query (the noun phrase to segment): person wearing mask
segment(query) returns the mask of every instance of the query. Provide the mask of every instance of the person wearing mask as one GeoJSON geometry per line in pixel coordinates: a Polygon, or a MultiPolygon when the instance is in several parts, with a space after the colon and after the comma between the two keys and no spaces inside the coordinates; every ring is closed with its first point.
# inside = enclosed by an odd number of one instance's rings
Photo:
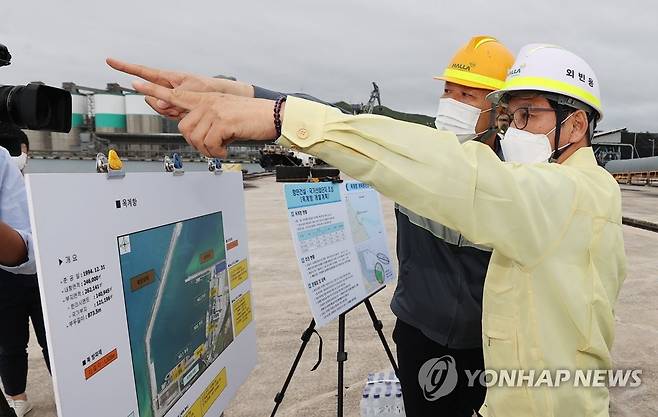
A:
{"type": "Polygon", "coordinates": [[[27,167],[30,152],[28,136],[21,130],[18,138],[20,143],[20,148],[21,154],[15,157],[11,156],[22,173],[24,174],[27,167]]]}
{"type": "Polygon", "coordinates": [[[500,113],[502,114],[499,114],[496,120],[497,124],[500,134],[504,136],[505,133],[509,127],[510,123],[509,115],[505,113],[500,113]]]}
{"type": "MultiPolygon", "coordinates": [[[[328,106],[295,97],[268,100],[180,90],[146,82],[134,82],[134,87],[155,102],[161,100],[180,113],[180,130],[190,144],[207,156],[220,157],[226,155],[226,146],[235,140],[276,140],[279,145],[301,150],[324,160],[418,214],[458,231],[471,242],[493,248],[484,288],[482,325],[485,368],[493,370],[514,370],[575,371],[612,369],[610,352],[614,333],[614,305],[627,271],[621,221],[621,192],[615,179],[597,164],[590,143],[597,123],[603,116],[598,81],[591,67],[580,57],[556,45],[530,44],[521,50],[502,87],[490,96],[492,102],[505,104],[513,122],[501,143],[506,162],[501,161],[487,146],[474,140],[460,145],[456,134],[374,115],[347,116],[328,106]],[[412,144],[403,140],[414,137],[412,144]]],[[[574,386],[573,382],[554,387],[533,384],[526,379],[516,379],[521,386],[495,385],[488,390],[480,413],[485,416],[608,416],[609,394],[606,385],[595,384],[574,386]]]]}
{"type": "MultiPolygon", "coordinates": [[[[50,369],[43,316],[37,278],[32,261],[30,268],[14,269],[0,269],[0,328],[4,329],[0,335],[0,377],[10,406],[18,417],[22,417],[32,410],[32,405],[28,400],[26,393],[28,366],[27,348],[29,339],[29,325],[31,321],[38,342],[41,347],[48,369],[50,369]]],[[[25,233],[29,233],[29,225],[25,191],[20,172],[17,176],[18,170],[24,170],[27,158],[28,146],[27,136],[19,129],[11,125],[0,124],[0,147],[9,151],[2,152],[4,159],[0,164],[0,169],[5,171],[4,179],[11,178],[11,181],[4,183],[0,194],[4,198],[6,193],[14,190],[13,204],[11,203],[15,217],[20,217],[21,230],[25,233]]]]}
{"type": "MultiPolygon", "coordinates": [[[[397,252],[399,263],[398,284],[390,307],[398,319],[393,334],[397,349],[400,380],[407,412],[414,416],[431,415],[469,416],[483,404],[486,388],[480,384],[469,386],[465,371],[475,372],[483,370],[483,361],[481,332],[482,292],[491,249],[468,241],[458,232],[417,214],[405,207],[395,204],[397,227],[397,252]],[[443,396],[426,394],[436,388],[429,377],[421,374],[424,365],[440,358],[448,354],[454,359],[459,379],[453,390],[443,396]]],[[[514,60],[513,54],[492,36],[475,36],[459,49],[440,76],[434,77],[445,82],[435,121],[436,128],[456,133],[461,143],[474,139],[486,144],[501,158],[500,139],[497,135],[496,118],[499,111],[486,100],[486,96],[503,85],[506,75],[514,60]]],[[[242,96],[269,99],[276,99],[286,94],[229,80],[220,80],[169,71],[161,71],[110,60],[111,66],[168,86],[180,85],[185,89],[201,89],[205,91],[226,92],[242,96]]],[[[169,115],[163,103],[152,103],[154,108],[162,114],[169,115]]],[[[413,144],[413,138],[406,138],[407,143],[413,144]]],[[[301,97],[318,101],[310,96],[301,97]]]]}
{"type": "MultiPolygon", "coordinates": [[[[405,407],[410,416],[471,416],[483,403],[486,390],[483,384],[468,385],[467,372],[475,373],[484,371],[481,321],[484,280],[491,255],[491,248],[471,242],[457,231],[420,215],[403,205],[395,204],[397,228],[398,283],[390,306],[397,319],[393,335],[396,344],[400,379],[405,407]],[[458,377],[455,384],[441,388],[432,377],[434,366],[442,358],[448,358],[454,366],[458,377]]],[[[476,36],[458,50],[441,75],[435,78],[445,81],[435,123],[437,129],[454,132],[461,143],[473,140],[486,144],[499,158],[504,159],[495,122],[499,109],[486,100],[487,94],[502,87],[508,71],[514,60],[513,54],[501,43],[491,36],[476,36]]],[[[414,144],[414,136],[403,139],[410,144],[414,144]]]]}
{"type": "MultiPolygon", "coordinates": [[[[31,234],[27,205],[27,196],[25,192],[25,186],[19,169],[6,149],[0,145],[0,249],[0,269],[19,274],[31,274],[37,271],[34,262],[31,234]]],[[[17,150],[16,155],[20,154],[20,146],[15,142],[12,146],[17,150]]]]}

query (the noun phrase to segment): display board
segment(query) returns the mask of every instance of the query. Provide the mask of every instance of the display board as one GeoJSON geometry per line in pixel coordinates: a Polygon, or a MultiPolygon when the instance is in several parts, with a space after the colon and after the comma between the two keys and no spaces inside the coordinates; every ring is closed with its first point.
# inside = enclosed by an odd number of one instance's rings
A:
{"type": "Polygon", "coordinates": [[[256,332],[253,318],[242,178],[241,173],[186,173],[179,175],[164,173],[130,173],[124,177],[110,178],[105,174],[35,174],[26,176],[41,296],[44,311],[58,415],[68,417],[194,417],[219,415],[256,364],[256,332]]]}
{"type": "Polygon", "coordinates": [[[301,274],[313,316],[318,326],[324,325],[358,304],[382,286],[394,279],[395,275],[389,253],[379,194],[367,184],[351,181],[339,183],[302,183],[286,184],[284,187],[291,231],[301,274]]]}

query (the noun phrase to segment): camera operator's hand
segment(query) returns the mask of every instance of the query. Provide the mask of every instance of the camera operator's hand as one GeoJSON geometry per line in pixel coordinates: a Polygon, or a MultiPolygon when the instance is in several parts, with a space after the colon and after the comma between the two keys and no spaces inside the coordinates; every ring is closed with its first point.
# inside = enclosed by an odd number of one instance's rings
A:
{"type": "MultiPolygon", "coordinates": [[[[271,140],[276,138],[276,131],[273,120],[273,108],[275,102],[271,100],[251,98],[221,93],[197,92],[175,88],[169,88],[150,82],[134,82],[133,85],[136,90],[154,100],[162,100],[181,110],[182,116],[179,125],[179,129],[189,144],[205,155],[213,157],[225,157],[227,151],[226,146],[235,140],[271,140]]],[[[281,109],[281,118],[283,119],[285,103],[281,109]]]]}
{"type": "MultiPolygon", "coordinates": [[[[169,88],[175,88],[182,91],[207,92],[211,92],[222,93],[246,97],[254,97],[254,91],[253,86],[242,82],[205,76],[182,72],[162,70],[125,62],[109,57],[106,61],[109,66],[119,71],[134,75],[151,82],[169,88]]],[[[164,116],[179,119],[184,116],[185,110],[168,102],[151,97],[147,97],[146,101],[153,109],[164,116]]]]}

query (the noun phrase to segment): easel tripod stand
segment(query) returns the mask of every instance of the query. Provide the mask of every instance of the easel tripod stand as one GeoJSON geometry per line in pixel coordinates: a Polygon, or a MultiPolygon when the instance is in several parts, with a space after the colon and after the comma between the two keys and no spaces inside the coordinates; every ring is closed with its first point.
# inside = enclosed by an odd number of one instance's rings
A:
{"type": "MultiPolygon", "coordinates": [[[[343,417],[344,413],[344,365],[347,360],[347,353],[345,350],[345,323],[346,315],[352,310],[361,304],[365,305],[371,320],[372,324],[378,335],[390,362],[396,374],[398,373],[398,367],[389,346],[383,333],[383,325],[376,315],[370,300],[371,297],[384,288],[383,285],[381,288],[347,311],[339,315],[338,322],[338,348],[336,360],[338,364],[337,381],[337,417],[343,417]]],[[[275,405],[270,417],[275,416],[280,405],[283,399],[305,349],[313,333],[318,333],[315,329],[316,324],[314,318],[301,336],[302,343],[284,383],[283,387],[274,398],[275,405]]],[[[322,350],[322,340],[320,337],[320,358],[322,350]]],[[[320,363],[321,359],[318,362],[312,370],[315,370],[320,363]]]]}

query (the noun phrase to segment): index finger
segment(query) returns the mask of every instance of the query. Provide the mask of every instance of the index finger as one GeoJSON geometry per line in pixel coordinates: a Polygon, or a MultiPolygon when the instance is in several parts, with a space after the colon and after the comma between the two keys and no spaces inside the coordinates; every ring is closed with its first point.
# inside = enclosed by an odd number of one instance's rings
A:
{"type": "Polygon", "coordinates": [[[175,106],[181,107],[186,110],[191,110],[199,104],[204,96],[203,93],[194,92],[168,88],[154,83],[146,82],[134,81],[133,84],[134,89],[143,94],[163,100],[175,106]]]}
{"type": "Polygon", "coordinates": [[[136,76],[146,80],[165,86],[169,86],[173,87],[166,77],[163,76],[164,71],[142,65],[125,62],[110,57],[105,60],[108,65],[116,70],[136,76]]]}

